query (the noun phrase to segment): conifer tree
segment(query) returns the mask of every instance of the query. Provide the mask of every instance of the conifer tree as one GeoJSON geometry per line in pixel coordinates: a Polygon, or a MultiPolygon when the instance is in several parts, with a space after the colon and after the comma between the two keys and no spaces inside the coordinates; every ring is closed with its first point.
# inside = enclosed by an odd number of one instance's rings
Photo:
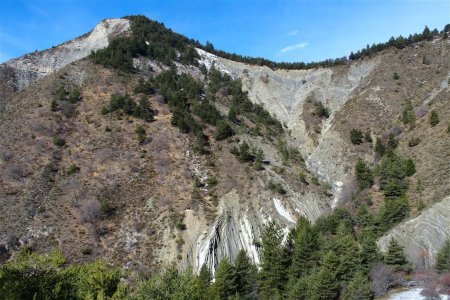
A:
{"type": "Polygon", "coordinates": [[[450,271],[450,240],[446,240],[446,241],[441,248],[438,253],[436,257],[436,269],[440,272],[446,271],[450,271]]]}
{"type": "Polygon", "coordinates": [[[255,161],[255,166],[254,164],[255,170],[261,170],[263,169],[262,162],[264,159],[264,152],[260,149],[259,148],[256,154],[255,161]]]}
{"type": "Polygon", "coordinates": [[[288,290],[287,295],[286,293],[286,298],[290,300],[304,300],[308,299],[308,298],[311,293],[312,279],[311,281],[312,276],[311,275],[309,276],[304,276],[298,279],[288,290]]]}
{"type": "Polygon", "coordinates": [[[260,299],[277,299],[281,298],[284,284],[286,280],[286,272],[283,261],[282,232],[280,226],[271,220],[265,228],[262,235],[261,261],[259,277],[260,289],[260,299]]]}
{"type": "Polygon", "coordinates": [[[440,122],[439,117],[436,111],[434,110],[432,110],[430,117],[430,122],[431,126],[435,126],[440,122]]]}
{"type": "Polygon", "coordinates": [[[358,160],[355,167],[355,176],[358,183],[359,188],[362,190],[368,188],[372,186],[374,182],[372,170],[366,164],[362,159],[358,159],[358,160]]]}
{"type": "Polygon", "coordinates": [[[201,288],[205,290],[208,289],[209,286],[212,278],[212,275],[209,269],[206,265],[207,264],[203,264],[199,272],[198,279],[201,288]]]}
{"type": "Polygon", "coordinates": [[[329,251],[323,258],[321,267],[319,271],[315,277],[312,281],[313,285],[310,292],[312,294],[308,298],[320,300],[328,300],[337,298],[340,287],[339,286],[339,280],[337,275],[337,270],[339,266],[339,259],[333,251],[329,251]]]}
{"type": "Polygon", "coordinates": [[[318,262],[318,254],[319,248],[318,233],[311,225],[307,218],[301,217],[297,222],[294,239],[294,245],[292,253],[292,261],[289,270],[289,275],[290,281],[295,283],[302,276],[307,274],[318,262]]]}
{"type": "Polygon", "coordinates": [[[382,157],[383,156],[384,156],[386,150],[384,145],[380,138],[377,137],[376,140],[374,149],[377,154],[382,157]]]}
{"type": "Polygon", "coordinates": [[[342,297],[343,300],[373,300],[373,293],[371,289],[370,283],[367,277],[360,271],[358,271],[353,278],[349,283],[342,297]]]}
{"type": "Polygon", "coordinates": [[[360,260],[361,262],[360,254],[360,250],[356,241],[352,235],[348,234],[343,236],[337,235],[335,239],[334,249],[339,258],[339,266],[337,270],[337,276],[340,280],[344,281],[348,281],[353,275],[360,267],[360,260]]]}
{"type": "Polygon", "coordinates": [[[241,249],[238,254],[235,261],[236,279],[237,292],[239,296],[239,299],[255,299],[257,295],[256,293],[257,279],[257,268],[252,263],[245,250],[241,249]]]}
{"type": "Polygon", "coordinates": [[[391,238],[388,248],[387,252],[385,255],[384,262],[388,265],[389,265],[393,266],[396,271],[409,271],[411,270],[411,266],[407,259],[406,258],[403,247],[393,238],[391,238]]]}
{"type": "Polygon", "coordinates": [[[371,212],[368,210],[367,205],[363,204],[362,204],[358,206],[358,207],[356,215],[357,224],[358,224],[360,228],[364,228],[369,227],[374,225],[374,218],[371,212]]]}
{"type": "Polygon", "coordinates": [[[214,299],[223,299],[225,300],[237,294],[237,284],[236,286],[237,277],[235,267],[229,262],[228,258],[224,257],[219,263],[216,270],[215,277],[215,281],[211,288],[212,288],[212,294],[214,295],[214,299]]]}
{"type": "Polygon", "coordinates": [[[381,262],[383,258],[377,247],[376,242],[376,236],[373,227],[367,227],[361,229],[359,236],[359,241],[361,248],[361,262],[360,260],[362,270],[363,270],[367,273],[376,263],[381,262]]]}

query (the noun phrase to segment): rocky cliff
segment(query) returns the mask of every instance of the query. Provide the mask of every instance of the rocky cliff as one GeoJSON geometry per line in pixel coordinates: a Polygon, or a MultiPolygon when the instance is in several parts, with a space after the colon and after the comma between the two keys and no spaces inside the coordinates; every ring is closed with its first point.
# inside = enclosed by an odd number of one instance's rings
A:
{"type": "Polygon", "coordinates": [[[18,58],[12,59],[0,65],[0,74],[2,81],[7,86],[2,86],[0,98],[5,98],[9,95],[11,91],[18,91],[28,86],[43,77],[59,70],[70,63],[87,57],[91,52],[108,46],[109,42],[116,37],[128,33],[130,26],[128,19],[106,19],[99,23],[92,31],[72,40],[56,46],[49,49],[28,54],[18,58]]]}

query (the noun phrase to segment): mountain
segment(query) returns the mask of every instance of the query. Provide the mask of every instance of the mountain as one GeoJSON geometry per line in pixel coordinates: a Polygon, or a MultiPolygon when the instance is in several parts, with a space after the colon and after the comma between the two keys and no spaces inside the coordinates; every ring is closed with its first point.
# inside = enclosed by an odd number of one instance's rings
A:
{"type": "Polygon", "coordinates": [[[313,222],[330,214],[333,209],[347,208],[355,217],[355,229],[361,226],[356,216],[359,207],[367,206],[377,220],[380,247],[385,250],[391,237],[395,236],[417,268],[433,265],[437,251],[450,236],[448,198],[450,194],[449,125],[450,40],[439,34],[398,47],[389,44],[360,58],[287,69],[269,63],[229,56],[172,32],[159,23],[140,17],[103,20],[92,32],[47,50],[28,54],[0,65],[0,152],[1,156],[0,223],[1,260],[5,260],[25,244],[42,253],[58,247],[73,262],[89,261],[97,257],[134,270],[147,271],[170,261],[199,270],[204,263],[213,271],[223,257],[236,258],[240,249],[245,249],[253,262],[260,263],[260,239],[264,226],[275,220],[286,233],[302,215],[313,222]],[[353,170],[361,162],[364,175],[353,170]],[[440,121],[429,123],[434,113],[440,121]],[[379,150],[380,144],[387,149],[384,155],[379,150]],[[365,185],[368,177],[373,177],[371,184],[365,185]]]}

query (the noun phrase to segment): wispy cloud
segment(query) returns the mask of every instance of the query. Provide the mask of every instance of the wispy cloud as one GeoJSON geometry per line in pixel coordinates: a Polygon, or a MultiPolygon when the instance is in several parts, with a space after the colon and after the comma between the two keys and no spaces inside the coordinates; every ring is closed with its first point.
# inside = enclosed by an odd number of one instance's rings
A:
{"type": "Polygon", "coordinates": [[[281,49],[279,53],[284,53],[299,49],[304,49],[310,43],[306,42],[305,42],[297,44],[288,46],[282,49],[281,49]]]}
{"type": "Polygon", "coordinates": [[[287,36],[288,35],[289,36],[294,36],[298,34],[299,32],[299,30],[295,30],[288,32],[287,36]]]}

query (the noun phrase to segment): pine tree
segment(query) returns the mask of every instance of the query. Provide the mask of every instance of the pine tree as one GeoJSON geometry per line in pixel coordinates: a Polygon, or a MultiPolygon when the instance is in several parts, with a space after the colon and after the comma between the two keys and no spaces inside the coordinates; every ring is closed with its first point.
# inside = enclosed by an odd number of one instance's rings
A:
{"type": "Polygon", "coordinates": [[[203,264],[199,272],[198,279],[200,283],[202,288],[206,289],[209,287],[212,277],[211,273],[209,269],[206,265],[207,264],[203,264]]]}
{"type": "Polygon", "coordinates": [[[406,258],[403,247],[393,238],[391,238],[388,248],[387,252],[385,255],[384,262],[388,265],[389,265],[393,266],[396,271],[409,271],[411,270],[411,266],[407,259],[406,258]]]}
{"type": "Polygon", "coordinates": [[[247,162],[251,160],[252,158],[252,156],[250,152],[250,148],[247,142],[244,141],[241,145],[239,149],[239,160],[242,162],[247,162]]]}
{"type": "Polygon", "coordinates": [[[392,151],[396,149],[398,145],[398,141],[393,133],[390,133],[388,139],[387,145],[387,149],[388,151],[390,150],[392,151]]]}
{"type": "Polygon", "coordinates": [[[223,299],[225,300],[232,296],[236,295],[237,289],[237,283],[236,285],[237,277],[235,267],[229,262],[228,258],[224,257],[219,263],[216,270],[215,277],[215,281],[212,286],[212,292],[214,296],[214,299],[223,299]]]}
{"type": "Polygon", "coordinates": [[[261,261],[259,277],[260,285],[260,299],[277,299],[281,298],[284,284],[286,280],[286,270],[284,269],[283,258],[283,252],[282,241],[283,237],[280,225],[272,221],[268,223],[263,232],[261,240],[262,245],[261,252],[261,261]]]}
{"type": "Polygon", "coordinates": [[[337,274],[337,270],[339,266],[339,259],[333,251],[329,251],[324,257],[322,261],[322,265],[319,271],[315,277],[310,291],[311,295],[308,298],[320,300],[327,300],[336,299],[338,295],[339,289],[339,280],[337,274]]]}
{"type": "Polygon", "coordinates": [[[374,149],[376,153],[382,157],[383,156],[384,156],[386,150],[384,145],[381,140],[377,136],[376,141],[374,149]]]}
{"type": "Polygon", "coordinates": [[[319,244],[317,231],[312,227],[309,221],[305,218],[301,217],[297,222],[293,244],[292,259],[291,265],[289,269],[289,278],[291,282],[297,282],[298,278],[307,274],[311,269],[317,265],[318,259],[319,244]]]}
{"type": "Polygon", "coordinates": [[[357,224],[358,224],[360,228],[364,228],[369,227],[374,225],[374,218],[371,212],[368,210],[367,205],[363,204],[362,204],[358,206],[358,207],[356,215],[357,224]]]}
{"type": "Polygon", "coordinates": [[[353,144],[358,145],[362,143],[363,143],[363,136],[364,138],[362,131],[358,129],[351,129],[350,134],[350,139],[352,143],[353,144]]]}
{"type": "Polygon", "coordinates": [[[358,271],[353,278],[348,284],[344,294],[342,296],[342,300],[372,300],[374,296],[368,279],[361,271],[358,271]]]}
{"type": "Polygon", "coordinates": [[[361,259],[360,261],[361,267],[366,273],[377,263],[383,260],[383,256],[379,251],[376,242],[376,236],[373,227],[368,227],[361,229],[359,236],[359,241],[361,249],[361,259]]]}
{"type": "Polygon", "coordinates": [[[235,105],[232,105],[229,110],[228,115],[228,120],[232,122],[236,122],[237,118],[237,110],[235,105]]]}
{"type": "Polygon", "coordinates": [[[254,166],[255,170],[263,170],[262,162],[264,159],[264,152],[260,149],[259,148],[256,154],[255,160],[255,164],[254,166]]]}
{"type": "Polygon", "coordinates": [[[355,176],[358,183],[359,188],[362,190],[368,188],[372,186],[374,182],[372,170],[370,169],[362,159],[358,159],[358,160],[355,167],[355,176]]]}
{"type": "Polygon", "coordinates": [[[311,294],[312,279],[311,281],[312,276],[304,276],[300,278],[291,286],[291,287],[287,289],[288,291],[286,298],[290,300],[305,300],[309,298],[309,294],[311,294]]]}
{"type": "Polygon", "coordinates": [[[431,113],[430,118],[430,122],[431,126],[435,126],[440,122],[438,114],[435,110],[432,110],[431,113]]]}
{"type": "Polygon", "coordinates": [[[348,281],[353,275],[360,267],[361,258],[360,257],[360,250],[356,241],[352,235],[348,234],[343,236],[339,235],[335,237],[334,249],[339,258],[339,266],[337,270],[337,276],[339,280],[344,281],[348,281]]]}
{"type": "Polygon", "coordinates": [[[446,240],[446,241],[437,254],[436,259],[436,268],[439,272],[450,271],[450,240],[446,240]]]}
{"type": "Polygon", "coordinates": [[[236,279],[237,277],[236,284],[237,288],[237,292],[239,296],[239,299],[255,299],[257,295],[256,293],[257,277],[257,268],[252,263],[245,250],[241,249],[238,254],[235,261],[236,279]]]}

